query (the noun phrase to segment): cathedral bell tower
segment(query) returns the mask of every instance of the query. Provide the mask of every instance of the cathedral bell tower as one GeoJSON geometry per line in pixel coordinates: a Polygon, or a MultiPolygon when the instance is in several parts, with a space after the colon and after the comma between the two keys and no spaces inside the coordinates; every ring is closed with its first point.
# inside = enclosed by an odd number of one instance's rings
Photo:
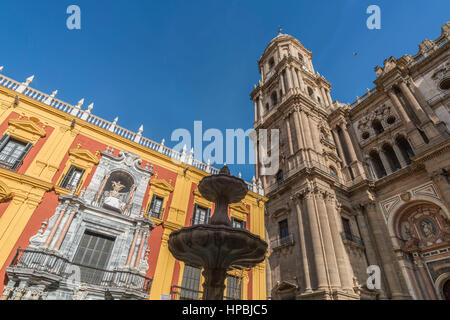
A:
{"type": "MultiPolygon", "coordinates": [[[[257,152],[256,178],[262,180],[265,194],[268,198],[266,216],[267,239],[270,243],[267,276],[268,295],[275,299],[360,299],[355,287],[354,273],[342,239],[343,227],[339,212],[341,207],[340,195],[345,193],[341,187],[341,182],[350,181],[364,175],[363,166],[358,162],[345,125],[345,115],[332,131],[328,119],[331,112],[342,105],[337,102],[333,102],[330,94],[331,84],[322,76],[314,71],[311,52],[292,36],[280,32],[266,48],[258,62],[261,79],[250,94],[255,110],[254,128],[257,133],[262,129],[279,129],[279,171],[273,175],[262,175],[261,170],[264,165],[257,152]],[[340,125],[340,132],[334,130],[340,125]]],[[[268,146],[269,154],[274,150],[275,141],[270,141],[268,146]]]]}

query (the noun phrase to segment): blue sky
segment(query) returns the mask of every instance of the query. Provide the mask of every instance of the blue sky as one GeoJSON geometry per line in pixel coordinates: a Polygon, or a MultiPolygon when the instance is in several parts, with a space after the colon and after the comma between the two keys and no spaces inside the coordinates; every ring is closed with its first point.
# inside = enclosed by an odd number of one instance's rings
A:
{"type": "MultiPolygon", "coordinates": [[[[257,60],[270,40],[276,36],[278,25],[282,26],[283,32],[294,36],[313,52],[313,62],[317,71],[326,77],[333,85],[332,97],[342,102],[354,102],[356,95],[361,96],[367,87],[372,88],[375,77],[374,67],[390,56],[417,53],[419,42],[426,38],[435,39],[440,35],[440,28],[449,18],[450,0],[413,1],[409,0],[383,1],[346,0],[338,1],[256,1],[252,0],[230,1],[203,1],[71,0],[44,0],[0,1],[0,65],[4,65],[4,74],[21,81],[32,74],[36,77],[31,87],[49,93],[58,88],[58,98],[73,104],[81,98],[96,103],[92,113],[109,120],[119,116],[119,125],[134,131],[143,123],[145,136],[158,142],[165,138],[166,145],[173,146],[177,142],[169,142],[172,131],[180,127],[193,131],[193,120],[203,120],[203,129],[216,128],[221,130],[238,128],[247,129],[252,126],[254,116],[249,94],[260,77],[257,68],[257,60]],[[71,3],[81,7],[81,30],[67,30],[66,25],[66,9],[71,3]],[[371,3],[381,7],[381,30],[369,30],[366,26],[366,9],[371,3]]],[[[253,165],[230,166],[234,175],[241,171],[245,179],[250,180],[254,173],[253,165]]]]}

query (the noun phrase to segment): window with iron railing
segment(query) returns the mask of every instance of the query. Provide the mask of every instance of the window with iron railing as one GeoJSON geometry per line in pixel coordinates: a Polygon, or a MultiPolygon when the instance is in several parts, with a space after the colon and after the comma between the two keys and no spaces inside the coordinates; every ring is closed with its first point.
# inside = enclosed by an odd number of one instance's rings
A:
{"type": "Polygon", "coordinates": [[[74,166],[71,166],[65,176],[64,176],[60,185],[63,188],[74,191],[77,189],[81,181],[81,179],[85,171],[74,166]]]}
{"type": "Polygon", "coordinates": [[[225,299],[228,300],[240,300],[241,298],[241,279],[237,277],[233,276],[228,276],[227,279],[226,294],[225,299]]]}
{"type": "Polygon", "coordinates": [[[191,221],[191,225],[204,224],[208,223],[210,218],[211,210],[212,209],[202,207],[196,204],[194,205],[194,209],[193,216],[191,221]]]}
{"type": "Polygon", "coordinates": [[[157,218],[161,218],[162,208],[163,203],[164,199],[158,196],[154,195],[153,194],[152,199],[149,208],[148,213],[152,216],[157,218]]]}
{"type": "Polygon", "coordinates": [[[22,163],[26,155],[32,147],[32,143],[27,143],[11,138],[9,134],[5,134],[0,140],[0,167],[14,171],[18,169],[22,163]]]}
{"type": "Polygon", "coordinates": [[[83,236],[73,259],[73,263],[80,265],[80,272],[81,282],[96,284],[100,284],[103,278],[105,269],[108,263],[114,244],[115,239],[99,234],[88,231],[86,231],[83,236]]]}
{"type": "Polygon", "coordinates": [[[182,285],[179,292],[179,300],[198,300],[200,291],[199,291],[201,275],[201,268],[194,267],[189,265],[185,265],[183,273],[182,285]]]}
{"type": "Polygon", "coordinates": [[[232,227],[235,228],[246,229],[246,222],[235,218],[233,217],[231,217],[231,219],[232,227]]]}

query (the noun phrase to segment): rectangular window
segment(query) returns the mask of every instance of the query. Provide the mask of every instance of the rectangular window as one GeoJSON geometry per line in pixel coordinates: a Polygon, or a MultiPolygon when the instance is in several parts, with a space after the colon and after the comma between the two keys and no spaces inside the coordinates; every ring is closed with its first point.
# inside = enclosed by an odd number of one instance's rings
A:
{"type": "Polygon", "coordinates": [[[195,204],[194,209],[194,211],[191,225],[201,224],[205,224],[209,222],[210,214],[211,210],[207,208],[202,207],[195,204]]]}
{"type": "Polygon", "coordinates": [[[78,247],[72,262],[80,267],[80,273],[81,281],[90,284],[101,285],[104,275],[104,270],[107,266],[113,247],[115,239],[110,237],[88,231],[86,231],[83,236],[78,247]]]}
{"type": "Polygon", "coordinates": [[[185,265],[183,275],[182,283],[182,287],[180,291],[180,300],[198,300],[200,291],[199,292],[201,273],[201,269],[193,266],[185,265]]]}
{"type": "Polygon", "coordinates": [[[279,222],[279,233],[280,239],[283,239],[288,237],[289,235],[288,225],[288,221],[286,219],[279,222]]]}
{"type": "Polygon", "coordinates": [[[233,217],[231,217],[231,219],[232,227],[235,228],[246,229],[246,222],[238,219],[236,219],[233,217]]]}
{"type": "Polygon", "coordinates": [[[31,148],[32,144],[19,141],[12,138],[8,135],[4,135],[0,140],[0,167],[12,170],[17,170],[22,163],[26,155],[31,148]]]}
{"type": "Polygon", "coordinates": [[[226,298],[228,300],[240,300],[241,298],[241,279],[237,277],[233,276],[229,276],[227,277],[226,298]]]}
{"type": "Polygon", "coordinates": [[[345,218],[342,218],[343,229],[345,234],[347,235],[351,235],[352,234],[351,229],[350,223],[349,219],[345,218]]]}
{"type": "Polygon", "coordinates": [[[72,191],[76,191],[77,188],[81,181],[81,179],[84,173],[84,169],[80,169],[74,166],[71,166],[68,171],[64,177],[60,186],[64,188],[72,191]]]}
{"type": "Polygon", "coordinates": [[[150,204],[149,211],[151,216],[158,218],[160,218],[162,210],[163,200],[164,199],[153,194],[152,200],[150,204]]]}

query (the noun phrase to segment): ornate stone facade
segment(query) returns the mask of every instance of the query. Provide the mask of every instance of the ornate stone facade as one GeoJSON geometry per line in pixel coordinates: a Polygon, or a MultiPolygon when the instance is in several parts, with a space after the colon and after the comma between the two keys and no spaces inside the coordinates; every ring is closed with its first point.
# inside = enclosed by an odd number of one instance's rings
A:
{"type": "Polygon", "coordinates": [[[436,40],[426,40],[419,45],[419,54],[385,59],[383,67],[376,67],[376,87],[365,94],[351,105],[333,102],[330,95],[331,85],[324,77],[314,71],[311,53],[294,37],[281,33],[271,41],[258,61],[261,79],[251,94],[255,109],[254,129],[280,129],[280,172],[273,176],[260,176],[262,161],[258,158],[255,178],[261,178],[268,201],[266,208],[266,232],[270,246],[267,267],[267,291],[271,299],[449,299],[450,267],[450,180],[448,174],[450,167],[450,81],[448,69],[450,58],[450,21],[442,27],[442,35],[436,40]],[[369,289],[367,268],[374,265],[379,266],[381,271],[381,289],[369,289]]]}

